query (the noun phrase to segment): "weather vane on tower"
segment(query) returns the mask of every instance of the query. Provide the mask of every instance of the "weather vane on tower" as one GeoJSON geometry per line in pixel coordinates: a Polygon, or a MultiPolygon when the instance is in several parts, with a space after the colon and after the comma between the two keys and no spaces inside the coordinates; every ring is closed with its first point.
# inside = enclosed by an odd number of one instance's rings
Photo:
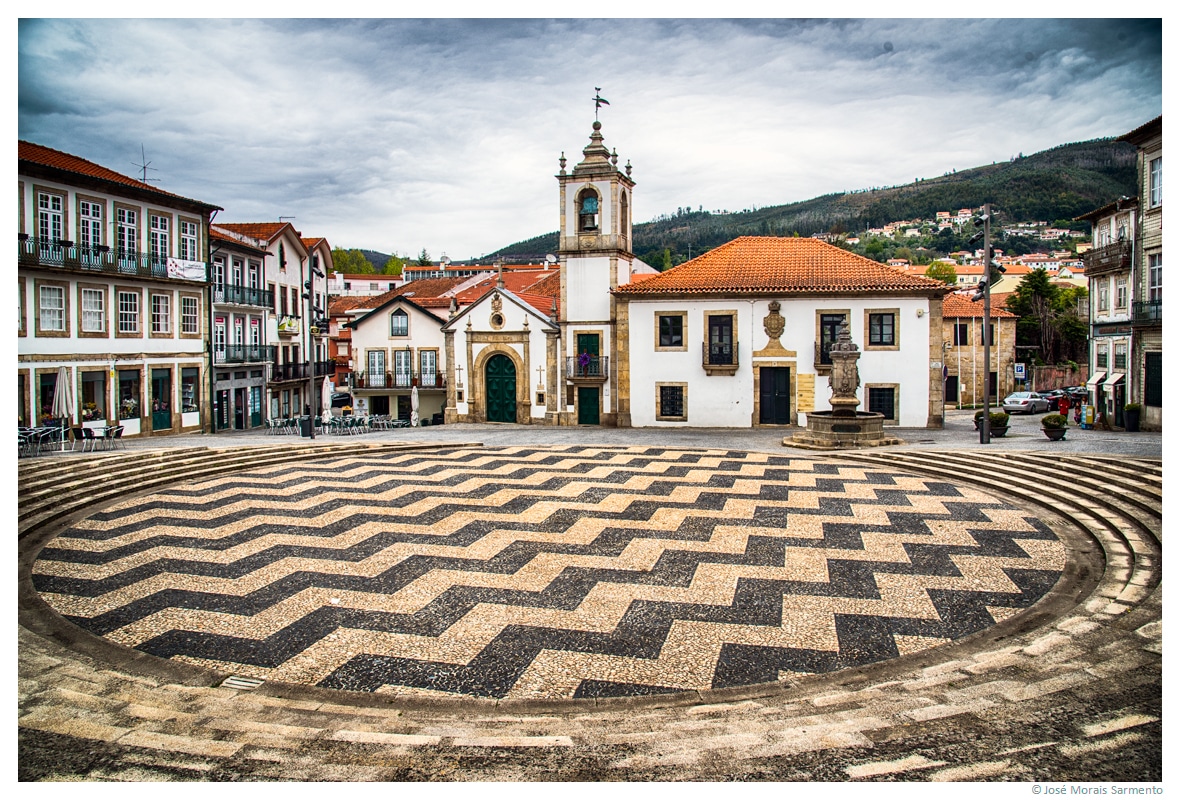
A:
{"type": "Polygon", "coordinates": [[[595,103],[595,120],[598,121],[598,112],[600,107],[604,105],[609,105],[608,101],[600,96],[601,87],[595,87],[596,91],[596,95],[594,99],[595,103]]]}

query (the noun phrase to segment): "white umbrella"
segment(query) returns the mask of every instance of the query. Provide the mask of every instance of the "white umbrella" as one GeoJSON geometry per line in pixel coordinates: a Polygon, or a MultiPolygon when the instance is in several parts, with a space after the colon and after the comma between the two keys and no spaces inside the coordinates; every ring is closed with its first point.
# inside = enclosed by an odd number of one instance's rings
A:
{"type": "Polygon", "coordinates": [[[417,386],[413,386],[411,392],[411,426],[416,428],[419,424],[419,395],[417,386]]]}
{"type": "Polygon", "coordinates": [[[332,397],[333,387],[332,381],[326,378],[322,381],[321,405],[322,411],[325,421],[330,418],[331,401],[332,397]]]}
{"type": "Polygon", "coordinates": [[[73,404],[72,387],[68,386],[69,380],[67,368],[63,366],[59,368],[55,386],[52,407],[52,413],[54,417],[63,420],[61,444],[61,451],[65,450],[65,428],[73,419],[73,404]]]}

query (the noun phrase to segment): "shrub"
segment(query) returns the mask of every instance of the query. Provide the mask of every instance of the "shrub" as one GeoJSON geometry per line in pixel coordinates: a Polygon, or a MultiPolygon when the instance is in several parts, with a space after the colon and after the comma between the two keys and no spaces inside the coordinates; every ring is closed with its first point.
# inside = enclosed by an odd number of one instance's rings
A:
{"type": "Polygon", "coordinates": [[[989,425],[991,428],[1002,427],[1008,427],[1010,416],[1007,412],[999,411],[1001,412],[991,412],[989,416],[989,425]]]}
{"type": "Polygon", "coordinates": [[[1124,406],[1124,412],[1138,412],[1142,409],[1139,403],[1129,403],[1124,406]]]}
{"type": "Polygon", "coordinates": [[[1065,428],[1067,424],[1067,417],[1062,414],[1046,414],[1041,420],[1043,428],[1065,428]]]}

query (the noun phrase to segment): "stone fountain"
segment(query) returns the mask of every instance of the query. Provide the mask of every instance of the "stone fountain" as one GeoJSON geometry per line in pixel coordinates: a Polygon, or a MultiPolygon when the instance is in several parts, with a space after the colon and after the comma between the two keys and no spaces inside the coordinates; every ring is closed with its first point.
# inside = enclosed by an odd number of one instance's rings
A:
{"type": "Polygon", "coordinates": [[[807,431],[784,439],[783,445],[808,449],[840,449],[905,444],[900,438],[885,436],[883,431],[884,417],[881,413],[857,411],[860,401],[855,393],[860,384],[857,362],[861,354],[856,344],[852,341],[847,324],[841,325],[830,351],[832,366],[828,381],[832,392],[830,402],[832,411],[813,411],[806,414],[807,431]]]}

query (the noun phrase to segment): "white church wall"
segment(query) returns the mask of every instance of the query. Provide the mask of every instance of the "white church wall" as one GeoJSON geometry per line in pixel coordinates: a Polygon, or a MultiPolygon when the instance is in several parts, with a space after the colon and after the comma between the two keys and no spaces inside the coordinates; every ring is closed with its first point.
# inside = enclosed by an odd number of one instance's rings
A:
{"type": "Polygon", "coordinates": [[[567,310],[565,317],[568,322],[582,321],[605,321],[609,319],[610,311],[610,257],[579,258],[574,265],[566,266],[566,298],[567,310]]]}

